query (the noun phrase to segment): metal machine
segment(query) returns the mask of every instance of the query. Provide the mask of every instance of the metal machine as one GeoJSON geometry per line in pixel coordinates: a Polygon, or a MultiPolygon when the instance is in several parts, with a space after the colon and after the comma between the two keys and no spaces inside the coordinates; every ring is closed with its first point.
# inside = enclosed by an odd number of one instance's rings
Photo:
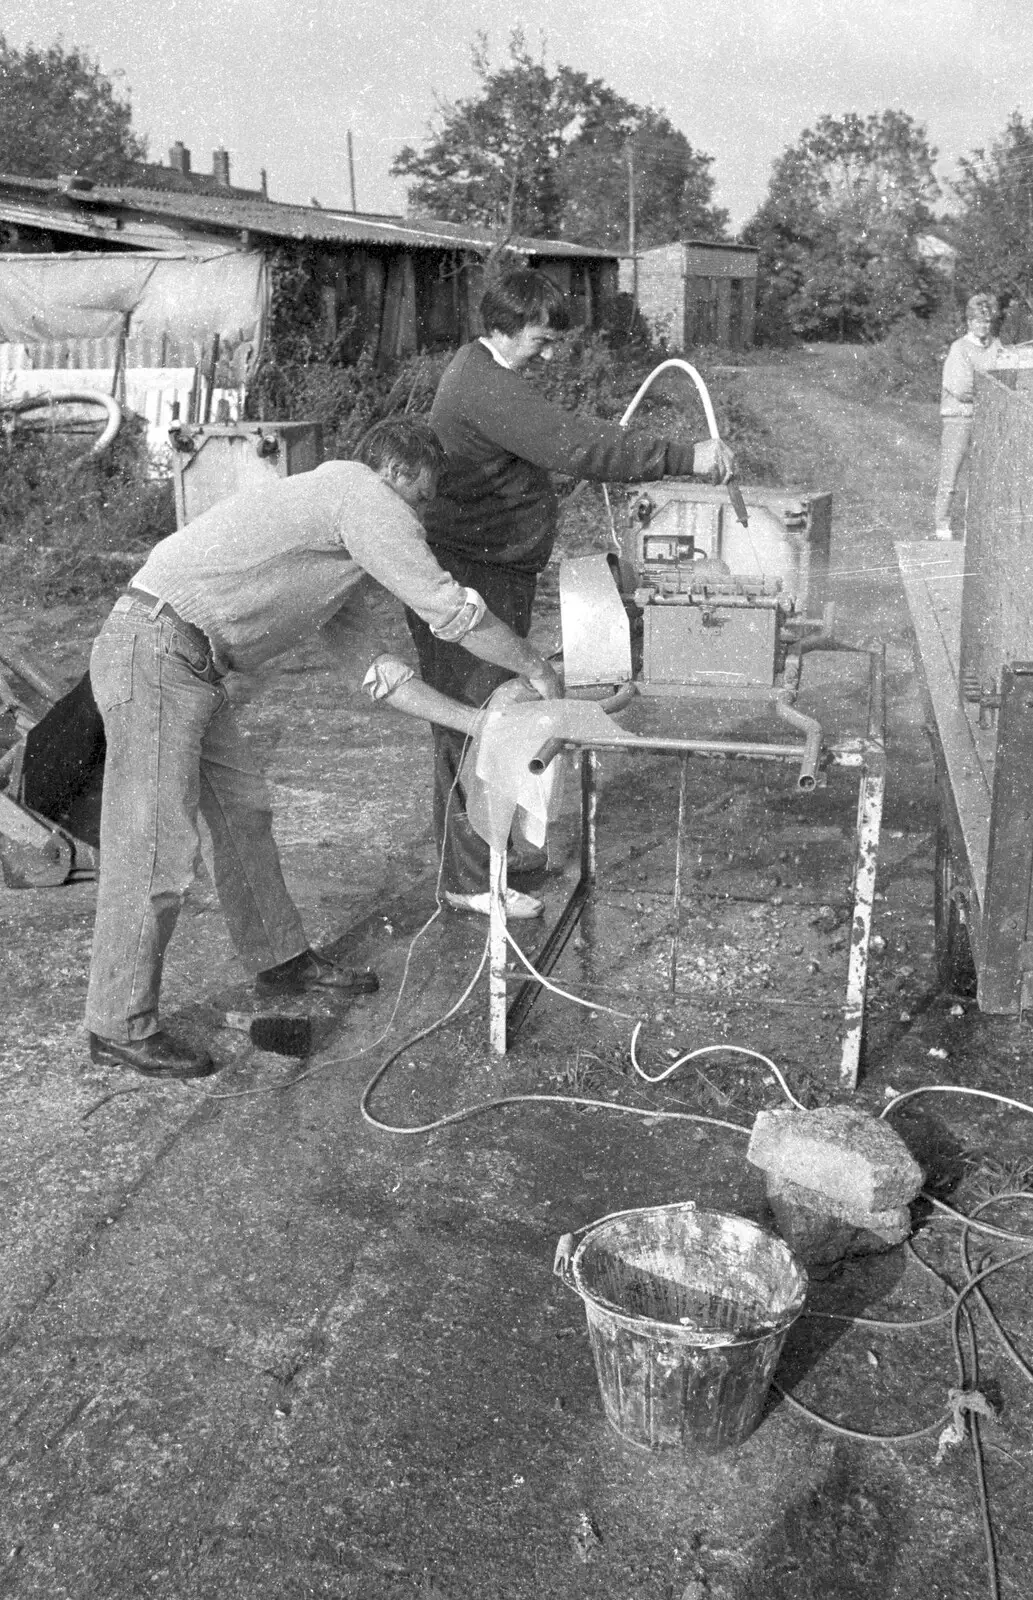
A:
{"type": "Polygon", "coordinates": [[[67,695],[50,681],[40,667],[22,652],[5,643],[0,644],[0,873],[7,888],[42,888],[97,876],[100,803],[103,765],[103,735],[85,676],[67,695]]]}
{"type": "Polygon", "coordinates": [[[243,488],[310,470],[323,460],[321,425],[310,422],[241,422],[223,424],[179,423],[171,429],[177,526],[182,527],[218,501],[243,488]]]}
{"type": "Polygon", "coordinates": [[[793,643],[811,634],[831,632],[831,611],[810,618],[806,614],[824,603],[831,524],[831,495],[749,488],[748,524],[740,524],[723,492],[691,481],[668,480],[628,488],[613,513],[613,553],[606,560],[613,581],[606,583],[597,556],[562,564],[560,589],[566,683],[573,686],[634,678],[643,695],[682,695],[688,690],[765,696],[774,689],[793,643]],[[622,603],[618,609],[612,593],[615,582],[622,603]]]}
{"type": "MultiPolygon", "coordinates": [[[[869,944],[884,787],[884,653],[868,651],[869,711],[866,728],[858,738],[826,743],[819,721],[796,708],[806,653],[837,648],[826,593],[831,523],[831,495],[761,488],[708,488],[692,480],[631,485],[615,502],[610,488],[610,547],[608,552],[562,561],[559,584],[565,682],[568,694],[596,697],[612,715],[638,697],[676,700],[687,709],[704,699],[746,702],[751,712],[765,701],[797,737],[766,740],[703,737],[688,729],[676,737],[602,730],[582,739],[557,739],[538,754],[536,771],[565,746],[581,751],[581,878],[535,960],[538,973],[547,974],[563,950],[595,885],[597,812],[596,775],[599,750],[666,751],[681,757],[675,872],[675,913],[679,908],[687,759],[735,757],[792,764],[800,792],[810,792],[838,766],[859,773],[852,923],[843,1014],[840,1078],[845,1088],[855,1088],[860,1065],[869,944]]],[[[491,1043],[500,1054],[541,991],[537,979],[524,981],[506,1011],[505,856],[492,851],[491,1043]]],[[[645,381],[624,420],[663,366],[683,366],[701,391],[712,437],[718,430],[701,378],[684,362],[667,362],[645,381]]]]}

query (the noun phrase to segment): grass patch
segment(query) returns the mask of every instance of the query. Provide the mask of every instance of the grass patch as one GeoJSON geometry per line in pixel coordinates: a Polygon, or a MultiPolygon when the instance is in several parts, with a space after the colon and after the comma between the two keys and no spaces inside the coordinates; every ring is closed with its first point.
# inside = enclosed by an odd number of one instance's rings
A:
{"type": "Polygon", "coordinates": [[[172,478],[154,476],[140,438],[131,427],[122,431],[108,457],[75,459],[82,444],[72,447],[58,438],[31,435],[13,436],[0,450],[0,578],[7,604],[36,605],[88,600],[117,593],[142,562],[151,546],[176,528],[172,478]]]}
{"type": "MultiPolygon", "coordinates": [[[[176,530],[172,477],[156,477],[138,426],[129,420],[104,459],[75,461],[80,445],[21,431],[0,444],[0,578],[7,603],[33,605],[89,600],[116,594],[156,542],[176,530]]],[[[252,389],[248,413],[261,420],[314,421],[322,425],[326,455],[348,457],[371,424],[394,413],[427,414],[451,350],[414,357],[384,370],[367,351],[350,366],[327,360],[266,361],[252,389]]],[[[558,406],[582,414],[618,421],[644,380],[665,357],[665,350],[642,341],[611,341],[607,334],[575,331],[533,380],[558,406]]],[[[779,482],[768,427],[750,407],[727,352],[709,351],[692,357],[712,396],[721,434],[737,453],[740,480],[750,483],[779,482]]],[[[695,386],[683,373],[665,373],[644,398],[629,427],[687,441],[706,437],[707,427],[695,386]]],[[[566,550],[589,549],[606,541],[609,525],[601,486],[559,481],[562,505],[560,540],[566,550]]]]}
{"type": "Polygon", "coordinates": [[[862,348],[858,368],[858,387],[868,398],[897,397],[918,400],[939,400],[942,368],[951,343],[964,331],[952,307],[929,319],[908,318],[897,324],[882,342],[862,348]]]}

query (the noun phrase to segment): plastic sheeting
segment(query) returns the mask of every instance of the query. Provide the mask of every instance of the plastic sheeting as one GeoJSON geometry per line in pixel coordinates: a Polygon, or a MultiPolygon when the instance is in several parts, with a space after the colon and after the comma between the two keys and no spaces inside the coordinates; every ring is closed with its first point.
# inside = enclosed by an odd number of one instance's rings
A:
{"type": "Polygon", "coordinates": [[[636,737],[623,731],[596,703],[570,700],[543,701],[515,679],[496,691],[483,726],[466,754],[460,776],[465,791],[467,817],[474,830],[496,850],[503,851],[511,834],[539,848],[544,845],[549,824],[561,804],[562,778],[566,763],[559,755],[541,775],[530,772],[530,762],[546,743],[556,739],[591,744],[594,738],[625,738],[632,745],[636,737]]]}
{"type": "Polygon", "coordinates": [[[115,339],[155,341],[167,340],[170,344],[203,346],[218,334],[221,357],[230,361],[238,382],[252,368],[260,352],[268,307],[269,283],[265,259],[259,252],[232,252],[206,258],[99,254],[25,255],[0,257],[0,342],[23,345],[115,339]]]}

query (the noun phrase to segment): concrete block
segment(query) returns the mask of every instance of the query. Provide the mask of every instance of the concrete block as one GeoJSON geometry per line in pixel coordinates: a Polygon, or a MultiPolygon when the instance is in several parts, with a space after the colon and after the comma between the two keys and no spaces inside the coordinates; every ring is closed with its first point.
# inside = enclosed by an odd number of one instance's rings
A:
{"type": "Polygon", "coordinates": [[[825,1202],[811,1191],[789,1183],[768,1195],[778,1233],[811,1275],[817,1279],[828,1274],[843,1260],[852,1256],[884,1252],[903,1242],[910,1232],[910,1214],[906,1208],[871,1214],[867,1222],[854,1222],[826,1208],[825,1202]]]}
{"type": "Polygon", "coordinates": [[[812,1111],[790,1110],[758,1113],[746,1155],[750,1162],[781,1182],[792,1181],[832,1201],[839,1201],[865,1214],[908,1205],[922,1187],[923,1173],[898,1134],[886,1122],[848,1106],[831,1106],[812,1111]]]}
{"type": "Polygon", "coordinates": [[[910,1231],[910,1212],[907,1206],[882,1208],[876,1211],[864,1206],[859,1206],[850,1201],[827,1195],[786,1178],[779,1174],[767,1173],[765,1177],[765,1187],[769,1202],[773,1203],[776,1197],[802,1205],[855,1227],[862,1227],[874,1232],[893,1235],[891,1242],[896,1243],[910,1231]]]}

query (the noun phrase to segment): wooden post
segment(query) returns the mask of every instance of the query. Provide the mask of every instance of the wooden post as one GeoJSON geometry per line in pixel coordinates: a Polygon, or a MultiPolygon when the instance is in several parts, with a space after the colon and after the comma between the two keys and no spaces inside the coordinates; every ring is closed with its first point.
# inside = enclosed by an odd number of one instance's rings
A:
{"type": "Polygon", "coordinates": [[[638,271],[637,254],[635,177],[632,145],[629,141],[625,151],[628,174],[628,248],[632,266],[632,328],[637,317],[638,307],[638,271]]]}
{"type": "Polygon", "coordinates": [[[212,338],[207,373],[207,388],[203,395],[203,413],[201,420],[205,423],[209,422],[212,413],[214,390],[219,357],[220,342],[219,333],[214,333],[212,338]]]}

